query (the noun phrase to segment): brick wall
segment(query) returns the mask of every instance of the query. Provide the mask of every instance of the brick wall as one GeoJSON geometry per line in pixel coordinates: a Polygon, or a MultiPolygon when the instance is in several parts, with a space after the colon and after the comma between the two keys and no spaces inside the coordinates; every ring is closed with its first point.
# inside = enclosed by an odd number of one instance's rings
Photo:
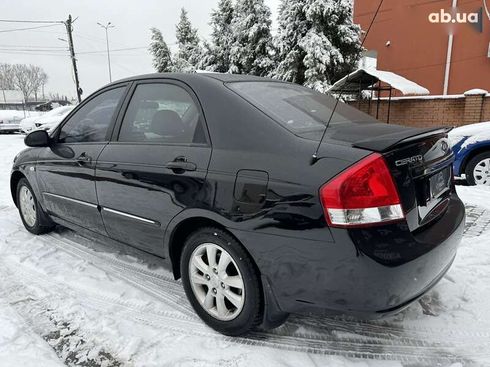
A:
{"type": "Polygon", "coordinates": [[[482,117],[482,121],[490,121],[490,96],[486,96],[484,100],[483,105],[482,117]]]}
{"type": "MultiPolygon", "coordinates": [[[[445,98],[436,97],[413,98],[415,97],[397,98],[391,101],[390,119],[390,123],[403,125],[424,127],[429,126],[457,126],[479,122],[490,121],[490,95],[480,94],[479,95],[449,96],[445,98]]],[[[351,105],[375,117],[377,112],[377,100],[372,100],[370,106],[368,101],[356,102],[350,102],[351,105]]],[[[378,118],[380,121],[387,122],[388,110],[388,100],[384,99],[380,101],[378,118]]]]}

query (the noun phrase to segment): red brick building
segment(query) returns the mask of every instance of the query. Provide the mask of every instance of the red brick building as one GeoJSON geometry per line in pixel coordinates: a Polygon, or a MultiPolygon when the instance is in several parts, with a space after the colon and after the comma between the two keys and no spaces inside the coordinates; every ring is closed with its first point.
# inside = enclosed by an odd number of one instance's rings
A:
{"type": "MultiPolygon", "coordinates": [[[[490,90],[490,22],[488,10],[490,0],[384,0],[382,7],[366,41],[365,46],[371,53],[377,55],[377,68],[399,74],[427,88],[434,95],[453,94],[461,94],[468,90],[478,88],[490,90]],[[475,12],[479,16],[476,22],[475,12]]],[[[368,28],[380,0],[354,0],[354,19],[364,30],[368,28]]]]}

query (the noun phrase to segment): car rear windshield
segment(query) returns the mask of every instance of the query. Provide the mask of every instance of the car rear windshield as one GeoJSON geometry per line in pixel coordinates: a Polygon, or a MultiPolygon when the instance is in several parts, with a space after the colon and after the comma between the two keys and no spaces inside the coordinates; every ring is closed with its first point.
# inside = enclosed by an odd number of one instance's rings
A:
{"type": "MultiPolygon", "coordinates": [[[[268,82],[255,81],[251,82],[234,82],[226,84],[234,91],[292,132],[300,134],[323,129],[328,121],[336,102],[334,98],[330,96],[316,92],[308,88],[292,84],[272,81],[268,82]]],[[[340,101],[330,124],[330,127],[335,128],[335,125],[365,122],[373,122],[377,121],[370,116],[340,101]]]]}

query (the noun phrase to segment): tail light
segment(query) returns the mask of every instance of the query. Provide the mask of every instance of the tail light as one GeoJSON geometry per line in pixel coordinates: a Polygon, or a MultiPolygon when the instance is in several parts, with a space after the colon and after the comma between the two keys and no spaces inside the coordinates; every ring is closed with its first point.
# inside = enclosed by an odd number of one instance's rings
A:
{"type": "Polygon", "coordinates": [[[349,168],[321,187],[320,192],[320,197],[327,222],[331,227],[360,227],[395,221],[404,219],[404,214],[400,202],[400,198],[391,174],[381,154],[374,153],[349,168]]]}

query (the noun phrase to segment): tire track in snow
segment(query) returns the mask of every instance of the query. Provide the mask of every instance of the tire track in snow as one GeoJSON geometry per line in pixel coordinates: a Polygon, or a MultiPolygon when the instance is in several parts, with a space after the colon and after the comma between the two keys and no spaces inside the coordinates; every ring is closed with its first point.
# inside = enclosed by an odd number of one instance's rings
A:
{"type": "Polygon", "coordinates": [[[490,214],[487,210],[480,207],[475,206],[471,205],[466,205],[466,223],[464,231],[465,238],[477,237],[481,235],[490,228],[490,214]]]}
{"type": "MultiPolygon", "coordinates": [[[[224,338],[231,342],[271,347],[304,352],[339,355],[357,358],[382,359],[393,359],[408,362],[422,362],[433,363],[463,361],[461,357],[443,352],[442,348],[452,348],[453,344],[429,343],[420,339],[411,339],[407,337],[398,338],[388,335],[392,342],[385,340],[386,332],[364,335],[355,335],[356,331],[348,330],[344,331],[346,335],[338,335],[339,330],[332,334],[332,327],[322,333],[298,333],[286,334],[292,328],[288,327],[271,332],[254,332],[247,338],[224,338]]],[[[211,331],[195,318],[166,313],[150,312],[140,305],[134,305],[105,297],[92,297],[92,304],[103,303],[125,307],[129,313],[122,315],[152,326],[159,325],[187,334],[218,338],[224,337],[211,331]]],[[[40,278],[39,274],[29,277],[28,281],[32,282],[40,278]]],[[[50,283],[48,278],[42,281],[50,283]]]]}
{"type": "MultiPolygon", "coordinates": [[[[486,338],[490,341],[490,332],[482,331],[467,331],[427,328],[418,328],[414,326],[409,329],[381,321],[371,321],[355,320],[343,317],[325,318],[320,316],[298,315],[293,315],[288,323],[303,326],[307,325],[314,327],[317,331],[329,332],[334,328],[341,329],[341,331],[360,333],[368,336],[389,339],[396,335],[408,338],[413,334],[413,339],[419,340],[428,336],[426,335],[436,333],[442,336],[454,339],[459,336],[465,340],[469,338],[479,339],[486,338]]],[[[93,260],[95,255],[97,263],[102,258],[104,258],[104,263],[98,263],[104,267],[107,263],[112,265],[125,273],[131,273],[143,277],[156,286],[155,291],[168,293],[167,291],[175,292],[175,295],[185,299],[185,294],[180,283],[174,280],[170,274],[166,276],[158,272],[151,271],[140,266],[135,266],[118,259],[90,249],[82,244],[77,243],[72,240],[56,236],[54,239],[58,241],[63,246],[75,247],[82,257],[86,256],[93,260]]],[[[188,311],[194,316],[194,311],[186,300],[188,311]]],[[[98,243],[103,247],[107,247],[107,245],[98,243]]]]}
{"type": "Polygon", "coordinates": [[[96,366],[117,367],[122,366],[122,362],[116,358],[91,335],[82,335],[79,328],[72,321],[62,317],[54,308],[45,306],[40,298],[28,290],[25,284],[21,283],[15,273],[3,263],[0,269],[0,274],[3,281],[0,285],[2,292],[2,297],[18,316],[32,333],[40,336],[54,351],[60,359],[68,366],[96,366]],[[5,280],[15,280],[9,284],[5,284],[5,280]]]}
{"type": "MultiPolygon", "coordinates": [[[[378,360],[395,360],[410,363],[424,364],[431,366],[442,363],[451,363],[457,361],[462,362],[461,358],[451,355],[442,355],[439,348],[432,348],[424,351],[424,355],[414,355],[412,349],[405,346],[390,349],[389,354],[377,345],[362,340],[358,345],[340,340],[332,341],[325,337],[311,340],[307,343],[299,344],[297,338],[283,335],[273,335],[261,333],[253,333],[249,338],[232,338],[220,335],[202,324],[196,325],[194,321],[187,322],[186,318],[180,319],[166,313],[160,315],[150,314],[137,309],[131,308],[128,314],[114,312],[112,308],[114,303],[108,299],[98,301],[101,303],[108,302],[113,315],[120,316],[129,316],[136,321],[152,327],[160,326],[166,330],[170,330],[188,335],[219,339],[227,342],[302,352],[378,360]]],[[[46,287],[45,280],[35,275],[27,276],[23,273],[22,277],[12,276],[18,283],[20,278],[24,278],[25,284],[11,284],[10,294],[16,294],[18,299],[31,300],[32,310],[23,310],[22,315],[33,314],[29,311],[35,310],[34,318],[27,317],[37,330],[46,330],[46,325],[36,325],[36,321],[45,310],[53,309],[57,303],[66,303],[68,294],[60,291],[59,286],[54,288],[50,287],[42,289],[47,293],[44,297],[35,299],[28,292],[20,293],[28,285],[40,289],[46,287]]],[[[90,299],[84,301],[85,296],[75,300],[76,303],[81,303],[86,307],[93,307],[97,300],[93,303],[90,299]]],[[[77,313],[70,316],[77,319],[77,313]]],[[[103,307],[99,310],[108,310],[103,307]]]]}
{"type": "Polygon", "coordinates": [[[63,241],[52,235],[49,234],[45,236],[55,241],[48,243],[61,250],[90,263],[100,269],[108,272],[112,275],[130,284],[136,288],[173,307],[184,314],[192,317],[197,320],[198,319],[187,300],[184,292],[179,292],[180,287],[176,281],[165,280],[163,277],[152,277],[146,272],[141,272],[126,264],[124,266],[116,259],[109,260],[106,256],[102,258],[92,251],[86,249],[69,240],[63,241]]]}
{"type": "MultiPolygon", "coordinates": [[[[254,332],[247,338],[227,338],[210,330],[199,320],[190,307],[180,286],[172,277],[128,263],[89,248],[59,234],[35,237],[45,243],[90,263],[111,275],[129,283],[137,288],[180,311],[182,315],[165,312],[151,311],[143,306],[98,295],[90,295],[88,305],[95,306],[107,311],[107,305],[127,310],[124,316],[151,326],[157,325],[175,330],[182,333],[224,339],[231,342],[306,352],[345,356],[355,358],[363,358],[384,360],[391,359],[409,363],[427,363],[432,366],[436,363],[461,362],[465,359],[445,350],[467,344],[455,341],[453,333],[442,335],[445,341],[432,342],[430,337],[435,333],[433,329],[421,330],[408,330],[403,328],[355,321],[294,317],[284,327],[271,332],[254,332]],[[182,298],[186,306],[182,309],[182,298]],[[449,342],[444,336],[450,336],[449,342]],[[305,326],[313,330],[305,330],[305,326]]],[[[488,334],[478,332],[470,334],[475,339],[483,337],[488,340],[488,334]]],[[[50,306],[50,301],[44,300],[46,308],[50,306]]],[[[35,277],[28,281],[35,283],[35,277]]],[[[469,333],[464,333],[466,339],[469,333]]]]}

